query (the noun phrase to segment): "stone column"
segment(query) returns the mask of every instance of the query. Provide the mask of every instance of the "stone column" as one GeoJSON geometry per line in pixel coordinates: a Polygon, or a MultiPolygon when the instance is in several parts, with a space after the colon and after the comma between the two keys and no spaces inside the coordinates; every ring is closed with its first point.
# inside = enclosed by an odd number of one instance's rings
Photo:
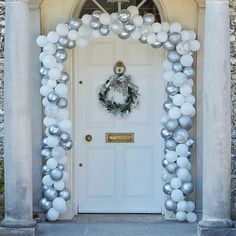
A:
{"type": "Polygon", "coordinates": [[[230,190],[231,168],[231,103],[230,70],[230,56],[229,23],[229,4],[227,0],[206,0],[205,23],[204,52],[203,90],[203,219],[200,221],[198,231],[199,235],[223,235],[232,225],[230,217],[230,190]]]}
{"type": "Polygon", "coordinates": [[[31,79],[29,73],[30,60],[29,59],[29,38],[30,34],[29,29],[29,21],[28,0],[6,0],[6,24],[5,47],[4,82],[4,100],[5,122],[4,152],[5,174],[5,217],[1,225],[5,227],[0,232],[5,230],[4,235],[34,235],[34,230],[35,222],[32,218],[32,151],[31,100],[31,79]]]}

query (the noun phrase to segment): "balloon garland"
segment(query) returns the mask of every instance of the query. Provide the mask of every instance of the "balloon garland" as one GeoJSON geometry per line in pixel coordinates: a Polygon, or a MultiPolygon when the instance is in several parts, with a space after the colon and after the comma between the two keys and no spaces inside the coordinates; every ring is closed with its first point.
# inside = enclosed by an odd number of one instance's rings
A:
{"type": "Polygon", "coordinates": [[[46,128],[42,144],[43,174],[42,186],[43,197],[40,201],[40,207],[46,212],[46,216],[49,221],[54,221],[58,219],[59,215],[65,213],[67,209],[66,203],[71,197],[70,191],[66,189],[65,182],[68,178],[69,174],[65,171],[64,166],[67,160],[66,151],[72,148],[71,134],[72,124],[69,118],[67,94],[68,88],[66,84],[69,80],[69,75],[63,69],[63,63],[67,58],[66,48],[71,49],[77,46],[82,48],[87,46],[89,39],[108,35],[109,33],[117,35],[121,39],[134,38],[144,44],[148,44],[155,48],[164,47],[167,51],[167,59],[163,64],[164,73],[163,77],[166,82],[167,101],[163,105],[165,112],[161,121],[163,127],[161,134],[165,141],[165,156],[162,163],[165,170],[161,176],[164,182],[163,191],[168,197],[164,204],[166,209],[175,213],[177,220],[182,221],[195,222],[197,218],[194,212],[195,204],[187,199],[188,195],[193,191],[193,184],[190,171],[191,167],[191,152],[194,142],[189,136],[189,131],[192,126],[192,118],[195,114],[195,99],[192,93],[194,74],[192,53],[200,49],[200,44],[196,39],[196,34],[192,31],[184,31],[179,23],[155,22],[155,16],[150,13],[140,16],[137,6],[131,6],[116,13],[109,14],[96,10],[91,15],[85,14],[81,19],[72,18],[66,23],[57,24],[56,31],[49,32],[47,36],[41,35],[37,37],[37,44],[43,49],[38,58],[42,64],[40,71],[42,86],[39,93],[44,97],[42,101],[44,108],[45,116],[43,123],[46,128]]]}

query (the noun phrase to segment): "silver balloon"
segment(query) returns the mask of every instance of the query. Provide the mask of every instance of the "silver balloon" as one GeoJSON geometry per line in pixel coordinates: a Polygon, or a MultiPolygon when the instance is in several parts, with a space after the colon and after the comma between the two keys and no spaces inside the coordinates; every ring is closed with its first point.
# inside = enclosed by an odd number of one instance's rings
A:
{"type": "Polygon", "coordinates": [[[168,173],[172,174],[176,173],[178,166],[175,162],[172,162],[168,164],[165,168],[168,173]]]}
{"type": "Polygon", "coordinates": [[[46,190],[50,188],[51,187],[45,186],[47,185],[42,185],[42,192],[44,193],[46,190]]]}
{"type": "Polygon", "coordinates": [[[71,49],[75,48],[76,46],[76,44],[74,40],[69,40],[68,44],[67,44],[66,48],[71,49]]]}
{"type": "Polygon", "coordinates": [[[103,36],[107,36],[109,34],[109,30],[110,31],[108,26],[106,25],[102,25],[99,29],[100,34],[103,36]]]}
{"type": "Polygon", "coordinates": [[[100,28],[101,24],[99,20],[100,19],[92,19],[90,23],[90,27],[93,29],[95,29],[95,30],[100,28]]]}
{"type": "Polygon", "coordinates": [[[60,170],[56,168],[54,170],[53,168],[50,172],[50,175],[52,179],[52,180],[57,181],[61,180],[63,177],[63,171],[60,170]]]}
{"type": "Polygon", "coordinates": [[[172,67],[172,69],[176,72],[182,72],[183,70],[183,65],[179,62],[175,63],[174,63],[172,67]]]}
{"type": "Polygon", "coordinates": [[[155,18],[154,14],[150,13],[146,13],[145,15],[144,13],[143,20],[144,22],[149,24],[153,24],[155,22],[155,18]]]}
{"type": "Polygon", "coordinates": [[[130,36],[130,34],[124,31],[122,31],[119,35],[118,33],[118,37],[123,40],[128,39],[130,36]]]}
{"type": "Polygon", "coordinates": [[[52,157],[51,152],[51,150],[46,148],[47,149],[42,149],[41,152],[41,157],[45,160],[47,160],[52,157]]]}
{"type": "Polygon", "coordinates": [[[92,17],[92,19],[99,20],[102,13],[102,11],[98,10],[94,10],[96,11],[93,11],[91,15],[92,17]]]}
{"type": "Polygon", "coordinates": [[[54,124],[55,125],[51,125],[48,130],[50,135],[59,135],[60,133],[60,129],[58,125],[54,124]]]}
{"type": "Polygon", "coordinates": [[[192,118],[188,116],[181,116],[178,120],[180,127],[185,129],[187,130],[191,129],[193,124],[192,122],[192,118]]]}
{"type": "Polygon", "coordinates": [[[150,45],[154,48],[160,48],[162,45],[162,43],[157,40],[152,44],[150,45]]]}
{"type": "Polygon", "coordinates": [[[164,139],[168,139],[172,137],[172,132],[169,131],[165,128],[164,127],[161,131],[161,135],[164,139]]]}
{"type": "Polygon", "coordinates": [[[165,101],[163,105],[163,107],[165,111],[169,111],[174,105],[172,101],[170,99],[166,101],[165,101]]]}
{"type": "Polygon", "coordinates": [[[170,51],[175,49],[175,45],[169,41],[167,41],[163,43],[163,47],[167,50],[170,51]]]}
{"type": "Polygon", "coordinates": [[[69,141],[70,139],[70,134],[64,131],[62,131],[59,136],[60,141],[65,142],[69,141]]]}
{"type": "Polygon", "coordinates": [[[58,42],[58,44],[62,46],[63,47],[67,47],[67,46],[69,42],[69,38],[66,36],[60,36],[58,42]]]}
{"type": "Polygon", "coordinates": [[[43,165],[42,168],[42,174],[45,175],[49,174],[50,173],[50,169],[46,166],[48,165],[43,165]]]}
{"type": "Polygon", "coordinates": [[[68,103],[68,100],[66,98],[62,97],[60,97],[57,102],[57,106],[61,108],[63,108],[67,107],[68,103]]]}
{"type": "Polygon", "coordinates": [[[188,131],[182,128],[180,128],[176,130],[173,135],[174,140],[178,143],[185,143],[188,139],[189,136],[188,131]]]}
{"type": "Polygon", "coordinates": [[[46,198],[42,198],[39,203],[39,206],[42,210],[47,211],[52,207],[52,202],[47,200],[46,198]]]}
{"type": "Polygon", "coordinates": [[[45,76],[49,75],[48,74],[48,69],[44,67],[41,67],[40,70],[40,75],[45,76]]]}
{"type": "Polygon", "coordinates": [[[166,92],[170,95],[174,96],[175,95],[179,92],[179,88],[172,83],[168,82],[166,88],[166,92]]]}
{"type": "Polygon", "coordinates": [[[191,150],[193,148],[194,144],[195,143],[193,139],[189,138],[186,143],[186,145],[187,145],[189,150],[191,150]]]}
{"type": "Polygon", "coordinates": [[[70,140],[66,142],[61,142],[60,145],[66,150],[70,150],[73,146],[73,142],[70,140]]]}
{"type": "Polygon", "coordinates": [[[68,24],[70,29],[76,30],[80,29],[79,28],[82,24],[82,23],[81,19],[80,19],[73,17],[69,20],[68,24]]]}
{"type": "Polygon", "coordinates": [[[194,79],[195,73],[193,67],[184,67],[183,73],[187,76],[188,79],[194,79]]]}
{"type": "Polygon", "coordinates": [[[115,34],[116,34],[116,35],[121,33],[123,30],[123,25],[120,21],[116,20],[117,21],[113,21],[110,25],[109,28],[110,26],[110,31],[115,34]]]}
{"type": "Polygon", "coordinates": [[[131,22],[126,22],[124,25],[124,31],[128,33],[132,33],[136,28],[136,26],[131,22]]]}
{"type": "Polygon", "coordinates": [[[146,35],[142,35],[139,39],[139,41],[143,44],[147,44],[148,43],[147,40],[147,36],[146,35]]]}
{"type": "Polygon", "coordinates": [[[177,203],[170,198],[166,200],[164,204],[164,205],[166,209],[166,210],[171,211],[176,211],[177,209],[177,203]]]}
{"type": "Polygon", "coordinates": [[[64,165],[60,164],[58,164],[57,168],[62,171],[64,170],[64,165]]]}
{"type": "Polygon", "coordinates": [[[190,159],[192,155],[191,151],[188,151],[187,156],[188,159],[190,159]]]}
{"type": "Polygon", "coordinates": [[[181,40],[181,35],[179,33],[175,32],[174,32],[170,34],[169,37],[169,41],[174,44],[178,44],[181,40]]]}
{"type": "Polygon", "coordinates": [[[162,161],[162,166],[165,168],[169,163],[165,157],[162,161]]]}
{"type": "Polygon", "coordinates": [[[47,144],[47,138],[46,137],[42,139],[42,147],[45,148],[49,148],[49,146],[47,144]]]}
{"type": "Polygon", "coordinates": [[[63,198],[66,202],[67,201],[71,199],[71,192],[67,189],[63,189],[65,190],[59,191],[59,197],[63,198]]]}
{"type": "Polygon", "coordinates": [[[62,62],[66,61],[67,57],[67,54],[65,50],[57,50],[56,54],[55,55],[55,56],[57,60],[57,61],[62,63],[62,62]]]}
{"type": "Polygon", "coordinates": [[[57,50],[64,50],[64,47],[58,44],[56,44],[57,50]]]}
{"type": "Polygon", "coordinates": [[[173,63],[179,62],[180,58],[180,55],[175,51],[169,51],[167,55],[168,60],[173,63]]]}
{"type": "Polygon", "coordinates": [[[191,53],[190,46],[190,45],[187,41],[183,41],[179,43],[176,47],[176,51],[181,55],[187,55],[191,53]]]}
{"type": "Polygon", "coordinates": [[[47,96],[48,101],[52,103],[56,103],[57,102],[59,98],[58,94],[54,92],[50,92],[47,96]]]}
{"type": "Polygon", "coordinates": [[[189,182],[183,182],[181,188],[182,192],[186,195],[187,195],[193,192],[194,188],[192,181],[187,181],[189,182]]]}
{"type": "Polygon", "coordinates": [[[128,20],[129,22],[130,16],[130,12],[128,10],[124,9],[118,12],[118,19],[123,23],[127,22],[128,20]]]}
{"type": "Polygon", "coordinates": [[[48,188],[44,193],[44,197],[49,201],[53,201],[57,196],[58,198],[57,190],[53,188],[48,188]]]}
{"type": "Polygon", "coordinates": [[[165,142],[165,148],[171,151],[175,151],[177,144],[173,139],[167,139],[165,142]]]}
{"type": "Polygon", "coordinates": [[[175,119],[169,119],[166,123],[166,125],[165,126],[168,131],[173,132],[179,127],[178,121],[175,119]]]}
{"type": "Polygon", "coordinates": [[[62,83],[66,84],[69,80],[69,76],[67,72],[62,72],[61,75],[60,80],[59,78],[58,83],[62,83]]]}
{"type": "Polygon", "coordinates": [[[173,189],[170,184],[171,183],[168,183],[164,184],[163,188],[163,192],[168,195],[170,195],[173,190],[173,189]]]}

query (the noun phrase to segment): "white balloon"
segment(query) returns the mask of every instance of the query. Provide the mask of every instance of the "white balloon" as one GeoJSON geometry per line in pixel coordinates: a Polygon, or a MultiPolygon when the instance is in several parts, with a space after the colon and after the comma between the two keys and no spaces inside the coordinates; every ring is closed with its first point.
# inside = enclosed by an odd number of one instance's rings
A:
{"type": "Polygon", "coordinates": [[[180,87],[180,93],[184,96],[186,97],[191,95],[192,91],[192,90],[191,86],[187,85],[182,85],[184,86],[180,87]]]}
{"type": "Polygon", "coordinates": [[[186,41],[190,39],[190,35],[189,31],[182,31],[181,34],[181,39],[184,41],[186,41]]]}
{"type": "Polygon", "coordinates": [[[190,96],[185,97],[185,102],[193,104],[195,104],[195,97],[192,95],[188,95],[190,96]]]}
{"type": "MultiPolygon", "coordinates": [[[[79,28],[78,33],[78,35],[83,38],[89,38],[91,36],[92,30],[88,25],[83,25],[79,28]]],[[[78,41],[80,39],[79,37],[78,41]]]]}
{"type": "Polygon", "coordinates": [[[62,83],[58,84],[55,88],[55,92],[61,96],[66,95],[68,90],[68,89],[67,85],[66,85],[62,83]]]}
{"type": "Polygon", "coordinates": [[[162,25],[158,22],[156,22],[152,24],[152,29],[154,33],[159,33],[161,31],[162,27],[162,25]]]}
{"type": "Polygon", "coordinates": [[[50,79],[47,81],[47,85],[53,88],[57,85],[57,84],[56,80],[50,79]]]}
{"type": "Polygon", "coordinates": [[[63,179],[61,180],[66,181],[69,179],[69,173],[67,171],[63,171],[63,179]]]}
{"type": "Polygon", "coordinates": [[[63,120],[68,118],[69,116],[69,111],[65,109],[59,109],[58,114],[58,119],[63,120]]]}
{"type": "Polygon", "coordinates": [[[42,183],[47,186],[49,187],[50,186],[53,184],[53,181],[51,177],[49,176],[51,175],[45,175],[42,180],[42,183]]]}
{"type": "Polygon", "coordinates": [[[168,113],[168,115],[170,119],[176,119],[180,118],[181,114],[181,112],[179,108],[177,107],[174,107],[170,108],[170,109],[168,113]]]}
{"type": "Polygon", "coordinates": [[[52,221],[56,221],[59,217],[59,212],[53,208],[50,208],[46,214],[46,216],[47,220],[52,221]]]}
{"type": "Polygon", "coordinates": [[[46,142],[49,147],[56,147],[59,143],[59,142],[58,138],[51,135],[49,137],[48,135],[46,142]]]}
{"type": "Polygon", "coordinates": [[[45,107],[45,115],[52,118],[57,118],[59,109],[58,106],[53,104],[54,105],[50,104],[49,105],[45,107]]]}
{"type": "Polygon", "coordinates": [[[88,14],[84,14],[81,19],[83,24],[88,25],[89,25],[92,19],[92,16],[88,14]]]}
{"type": "Polygon", "coordinates": [[[67,131],[71,129],[72,127],[72,122],[69,120],[68,119],[60,121],[58,125],[59,125],[59,126],[63,131],[67,131]]]}
{"type": "Polygon", "coordinates": [[[56,168],[58,163],[56,159],[52,158],[51,158],[47,160],[46,164],[49,169],[55,169],[56,168]]]}
{"type": "Polygon", "coordinates": [[[80,48],[85,48],[88,44],[88,40],[83,38],[79,38],[77,41],[77,46],[80,48]]]}
{"type": "Polygon", "coordinates": [[[108,13],[102,13],[100,16],[100,22],[104,25],[109,25],[111,21],[111,15],[108,13]]]}
{"type": "Polygon", "coordinates": [[[176,214],[176,218],[178,221],[182,221],[181,222],[186,220],[186,213],[183,211],[178,211],[176,214]]]}
{"type": "Polygon", "coordinates": [[[54,124],[56,124],[56,119],[47,117],[45,117],[43,121],[44,126],[48,127],[54,124]]]}
{"type": "Polygon", "coordinates": [[[148,44],[153,44],[156,40],[156,34],[151,32],[147,35],[147,40],[148,44]]]}
{"type": "Polygon", "coordinates": [[[50,43],[46,44],[43,48],[43,52],[47,53],[45,54],[54,55],[56,52],[56,46],[54,44],[50,43]]]}
{"type": "Polygon", "coordinates": [[[56,27],[56,31],[59,35],[64,36],[66,36],[68,34],[69,30],[66,24],[62,23],[58,24],[56,27]]]}
{"type": "Polygon", "coordinates": [[[52,55],[46,55],[43,60],[43,65],[47,68],[51,68],[55,67],[57,62],[55,57],[52,55]]]}
{"type": "Polygon", "coordinates": [[[61,214],[65,213],[65,211],[67,208],[66,203],[64,199],[60,197],[58,197],[54,199],[52,203],[53,208],[61,214]]]}
{"type": "Polygon", "coordinates": [[[197,216],[194,212],[190,212],[188,213],[187,214],[187,220],[189,223],[193,223],[196,222],[197,218],[197,216]]]}
{"type": "Polygon", "coordinates": [[[176,72],[178,73],[175,73],[173,80],[174,85],[178,87],[180,87],[187,81],[187,77],[184,73],[180,72],[176,72]]]}
{"type": "Polygon", "coordinates": [[[193,57],[190,55],[183,55],[182,57],[181,55],[180,61],[183,66],[187,67],[192,66],[193,62],[193,57]]]}
{"type": "Polygon", "coordinates": [[[163,70],[172,70],[173,65],[174,64],[168,61],[169,60],[164,60],[162,66],[163,70]]]}
{"type": "Polygon", "coordinates": [[[173,70],[168,70],[164,72],[163,77],[166,82],[172,82],[175,74],[173,70]]]}
{"type": "Polygon", "coordinates": [[[175,22],[171,24],[170,27],[170,31],[171,33],[176,32],[180,33],[182,28],[181,24],[177,22],[175,22]]]}
{"type": "Polygon", "coordinates": [[[190,40],[192,40],[196,39],[196,33],[194,31],[190,30],[189,32],[190,36],[190,40]]]}
{"type": "Polygon", "coordinates": [[[57,63],[56,66],[57,69],[62,72],[64,67],[62,63],[57,63]]]}
{"type": "Polygon", "coordinates": [[[64,165],[65,165],[68,159],[65,155],[64,157],[58,160],[58,163],[64,165]]]}
{"type": "Polygon", "coordinates": [[[77,40],[79,36],[78,31],[74,30],[70,30],[68,33],[68,38],[72,40],[77,40]]]}
{"type": "Polygon", "coordinates": [[[173,104],[177,106],[181,106],[185,101],[184,95],[183,97],[181,94],[177,94],[173,96],[173,104]]]}
{"type": "Polygon", "coordinates": [[[41,52],[39,55],[39,59],[42,63],[44,58],[47,54],[46,52],[41,52]]]}
{"type": "Polygon", "coordinates": [[[178,202],[177,205],[177,210],[180,211],[185,211],[183,212],[187,211],[188,202],[187,204],[187,202],[183,200],[183,201],[178,202]]]}
{"type": "Polygon", "coordinates": [[[162,30],[163,31],[160,31],[157,35],[157,40],[161,42],[166,42],[168,38],[168,36],[167,32],[166,32],[162,30]]]}
{"type": "Polygon", "coordinates": [[[167,22],[163,22],[161,23],[162,29],[163,31],[168,32],[169,32],[170,28],[170,24],[167,22]]]}
{"type": "Polygon", "coordinates": [[[98,31],[100,30],[93,30],[92,33],[92,38],[100,38],[101,36],[100,32],[98,31]]]}
{"type": "Polygon", "coordinates": [[[196,40],[190,40],[189,42],[191,51],[195,51],[194,52],[199,50],[200,48],[200,42],[196,40]]]}
{"type": "Polygon", "coordinates": [[[43,85],[40,89],[40,93],[42,96],[46,96],[51,92],[53,91],[53,88],[47,85],[43,85]]]}
{"type": "Polygon", "coordinates": [[[134,32],[131,33],[131,37],[134,39],[139,39],[141,36],[141,31],[139,29],[135,29],[134,32]]]}
{"type": "Polygon", "coordinates": [[[182,201],[184,198],[183,192],[179,189],[174,189],[171,194],[171,197],[173,201],[178,202],[182,201]]]}
{"type": "Polygon", "coordinates": [[[195,210],[195,205],[192,201],[188,201],[187,204],[187,212],[191,212],[195,210]]]}
{"type": "Polygon", "coordinates": [[[176,153],[180,156],[186,156],[188,152],[188,146],[185,144],[178,144],[176,147],[176,153]]]}
{"type": "Polygon", "coordinates": [[[111,16],[112,20],[118,20],[118,13],[117,12],[113,12],[112,14],[111,12],[111,16]]]}
{"type": "Polygon", "coordinates": [[[187,171],[189,170],[185,168],[182,168],[178,169],[177,173],[177,177],[183,181],[183,182],[188,181],[192,180],[191,179],[191,176],[189,171],[187,171]]]}
{"type": "Polygon", "coordinates": [[[42,35],[41,35],[37,37],[36,42],[39,47],[43,47],[48,43],[47,38],[46,36],[42,35]]]}
{"type": "Polygon", "coordinates": [[[55,181],[54,184],[54,188],[59,191],[63,190],[65,188],[65,184],[64,181],[60,180],[61,181],[55,181]]]}
{"type": "Polygon", "coordinates": [[[139,14],[139,10],[137,6],[134,6],[132,5],[127,8],[127,9],[130,13],[131,14],[131,18],[132,18],[137,15],[139,14]]]}
{"type": "Polygon", "coordinates": [[[174,176],[170,174],[166,171],[163,171],[161,177],[164,182],[170,182],[170,181],[173,177],[174,176]]]}
{"type": "Polygon", "coordinates": [[[65,151],[61,146],[57,146],[53,148],[51,153],[52,153],[53,158],[55,158],[57,160],[63,157],[64,157],[65,153],[65,151]]]}
{"type": "Polygon", "coordinates": [[[178,178],[176,177],[172,179],[171,180],[170,184],[172,188],[177,189],[181,187],[182,185],[182,181],[178,178]]]}
{"type": "Polygon", "coordinates": [[[167,155],[165,156],[168,161],[171,162],[175,162],[178,158],[178,156],[176,152],[174,151],[169,151],[165,154],[167,155]]]}
{"type": "Polygon", "coordinates": [[[166,113],[162,115],[161,118],[161,123],[164,127],[166,123],[169,119],[169,117],[167,113],[166,113]]]}
{"type": "Polygon", "coordinates": [[[189,169],[189,164],[191,168],[191,165],[187,157],[179,157],[177,160],[177,164],[180,168],[184,168],[189,169]]]}
{"type": "Polygon", "coordinates": [[[137,15],[133,17],[133,21],[134,25],[138,27],[142,26],[143,22],[143,20],[142,16],[138,15],[137,15]]]}
{"type": "Polygon", "coordinates": [[[193,80],[191,79],[187,79],[185,82],[185,84],[189,85],[189,86],[193,87],[193,80]]]}
{"type": "Polygon", "coordinates": [[[53,43],[57,43],[59,38],[59,36],[57,32],[53,31],[52,31],[47,34],[47,38],[48,42],[53,43]]]}
{"type": "Polygon", "coordinates": [[[180,109],[182,114],[184,115],[191,116],[192,116],[192,115],[195,111],[195,109],[191,103],[184,103],[181,107],[180,109]]]}
{"type": "Polygon", "coordinates": [[[48,71],[48,75],[50,79],[54,80],[58,80],[61,76],[61,72],[56,68],[52,68],[48,71]]]}

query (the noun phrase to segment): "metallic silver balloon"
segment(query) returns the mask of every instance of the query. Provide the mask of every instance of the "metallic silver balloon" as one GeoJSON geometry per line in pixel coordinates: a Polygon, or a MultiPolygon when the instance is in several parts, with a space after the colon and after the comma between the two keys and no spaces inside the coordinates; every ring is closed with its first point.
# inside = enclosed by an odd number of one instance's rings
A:
{"type": "Polygon", "coordinates": [[[44,193],[46,190],[50,188],[51,187],[45,186],[47,185],[42,185],[42,192],[44,193]]]}
{"type": "Polygon", "coordinates": [[[189,150],[191,150],[193,148],[194,144],[195,143],[193,139],[189,138],[186,143],[186,145],[187,145],[189,150]]]}
{"type": "Polygon", "coordinates": [[[182,192],[186,195],[187,195],[193,192],[194,188],[192,181],[187,181],[189,182],[183,182],[181,188],[182,192]]]}
{"type": "Polygon", "coordinates": [[[60,36],[58,42],[58,44],[62,46],[63,47],[67,47],[67,46],[69,42],[69,38],[66,36],[60,36]]]}
{"type": "Polygon", "coordinates": [[[169,131],[165,128],[164,127],[161,131],[161,135],[164,139],[168,139],[172,137],[172,132],[169,131]]]}
{"type": "Polygon", "coordinates": [[[189,136],[188,131],[182,128],[180,128],[176,130],[173,135],[174,140],[178,143],[185,143],[188,139],[189,136]]]}
{"type": "Polygon", "coordinates": [[[165,101],[163,105],[163,107],[165,111],[169,111],[174,105],[172,101],[170,99],[166,101],[165,101]]]}
{"type": "Polygon", "coordinates": [[[73,146],[73,142],[70,140],[66,142],[61,142],[60,145],[66,150],[70,150],[73,146]]]}
{"type": "Polygon", "coordinates": [[[164,204],[164,205],[166,209],[166,210],[171,211],[176,211],[177,209],[177,203],[170,198],[166,200],[164,204]]]}
{"type": "Polygon", "coordinates": [[[59,95],[58,94],[54,92],[50,92],[47,96],[48,101],[52,103],[56,103],[58,101],[59,97],[59,95]]]}
{"type": "Polygon", "coordinates": [[[128,10],[124,9],[118,12],[118,19],[123,23],[124,23],[130,20],[130,12],[128,10]]]}
{"type": "Polygon", "coordinates": [[[43,76],[47,76],[48,74],[48,69],[44,67],[41,67],[40,70],[40,75],[43,76]]]}
{"type": "Polygon", "coordinates": [[[165,127],[168,131],[173,132],[179,127],[178,121],[175,119],[169,119],[166,123],[165,127]]]}
{"type": "Polygon", "coordinates": [[[76,30],[80,29],[79,28],[82,24],[82,23],[81,19],[73,17],[69,20],[68,24],[70,29],[76,30]]]}
{"type": "Polygon", "coordinates": [[[165,142],[165,148],[171,151],[175,151],[177,144],[173,139],[167,139],[165,142]]]}
{"type": "Polygon", "coordinates": [[[42,168],[42,174],[45,175],[49,174],[50,173],[50,169],[46,166],[48,165],[43,165],[42,168]]]}
{"type": "Polygon", "coordinates": [[[179,62],[180,58],[180,55],[175,51],[169,51],[167,55],[168,60],[173,63],[179,62]]]}
{"type": "Polygon", "coordinates": [[[144,13],[143,19],[144,23],[153,24],[155,22],[155,18],[154,14],[150,13],[146,13],[145,15],[144,13]]]}
{"type": "Polygon", "coordinates": [[[57,102],[57,106],[61,108],[63,108],[67,107],[68,103],[68,100],[64,97],[60,97],[57,102]]]}
{"type": "Polygon", "coordinates": [[[61,77],[58,81],[58,83],[62,83],[66,84],[69,80],[69,74],[66,72],[62,72],[61,75],[61,77]]]}
{"type": "Polygon", "coordinates": [[[191,117],[187,116],[181,116],[178,120],[180,127],[186,129],[186,130],[190,130],[191,129],[193,124],[192,119],[191,117]]]}
{"type": "Polygon", "coordinates": [[[174,63],[172,67],[172,69],[176,72],[182,72],[183,70],[183,65],[179,62],[175,63],[174,63]]]}
{"type": "Polygon", "coordinates": [[[58,44],[56,44],[57,50],[64,50],[65,47],[62,46],[58,44]]]}
{"type": "Polygon", "coordinates": [[[64,165],[60,164],[58,164],[57,168],[62,171],[64,170],[64,165]]]}
{"type": "Polygon", "coordinates": [[[95,30],[100,28],[101,24],[99,20],[100,19],[92,19],[90,23],[90,27],[93,29],[95,29],[95,30]]]}
{"type": "Polygon", "coordinates": [[[168,82],[166,88],[166,92],[170,95],[174,96],[175,95],[179,92],[179,88],[172,83],[168,82]]]}
{"type": "Polygon", "coordinates": [[[162,45],[162,43],[157,40],[152,44],[151,43],[151,47],[156,48],[160,48],[162,45]]]}
{"type": "Polygon", "coordinates": [[[107,36],[108,35],[110,31],[108,26],[106,25],[102,25],[99,29],[100,34],[103,36],[107,36]]]}
{"type": "Polygon", "coordinates": [[[41,157],[45,160],[47,160],[52,157],[51,152],[51,150],[47,148],[43,149],[41,151],[41,157]]]}
{"type": "Polygon", "coordinates": [[[101,19],[100,18],[101,13],[102,15],[102,11],[98,10],[94,10],[96,11],[93,11],[91,15],[92,17],[92,19],[97,20],[101,19]]]}
{"type": "Polygon", "coordinates": [[[188,79],[194,79],[195,73],[193,67],[184,67],[183,73],[187,76],[188,79]]]}
{"type": "Polygon", "coordinates": [[[124,40],[129,38],[130,36],[130,34],[124,31],[121,32],[121,33],[117,35],[120,39],[124,40]]]}
{"type": "Polygon", "coordinates": [[[49,146],[47,144],[47,138],[46,137],[42,139],[42,147],[45,148],[49,148],[49,146]]]}
{"type": "Polygon", "coordinates": [[[129,21],[125,23],[124,26],[124,31],[128,33],[132,33],[136,28],[136,26],[131,22],[129,21]]]}
{"type": "Polygon", "coordinates": [[[146,35],[142,35],[139,39],[139,41],[143,44],[147,44],[148,43],[147,40],[147,36],[146,35]]]}
{"type": "Polygon", "coordinates": [[[178,166],[175,162],[172,162],[168,164],[165,168],[168,173],[172,174],[176,173],[178,166]]]}
{"type": "Polygon", "coordinates": [[[65,50],[57,50],[56,54],[55,55],[55,56],[57,60],[57,61],[62,63],[62,62],[66,61],[67,57],[67,54],[65,50]]]}
{"type": "Polygon", "coordinates": [[[59,197],[63,198],[66,202],[67,201],[71,199],[71,192],[67,189],[63,189],[65,190],[59,191],[59,197]]]}
{"type": "Polygon", "coordinates": [[[46,198],[42,198],[39,203],[39,206],[42,210],[47,211],[52,207],[52,202],[47,200],[46,198]]]}
{"type": "Polygon", "coordinates": [[[60,170],[56,168],[54,170],[53,168],[50,172],[50,175],[52,179],[52,180],[57,181],[61,180],[63,177],[63,171],[60,170]]]}
{"type": "Polygon", "coordinates": [[[57,196],[58,198],[57,190],[53,188],[48,188],[44,193],[44,197],[49,201],[53,201],[57,196]]]}
{"type": "Polygon", "coordinates": [[[173,189],[170,184],[171,183],[168,183],[164,184],[163,188],[163,192],[168,195],[170,195],[173,190],[173,189]]]}
{"type": "Polygon", "coordinates": [[[162,161],[162,166],[165,168],[169,163],[167,159],[165,157],[162,161]]]}
{"type": "Polygon", "coordinates": [[[74,40],[69,40],[68,44],[67,44],[66,48],[71,49],[75,48],[76,46],[76,44],[74,40]]]}
{"type": "Polygon", "coordinates": [[[48,127],[50,128],[48,130],[50,135],[59,135],[60,133],[60,129],[58,125],[55,124],[48,127]]]}
{"type": "Polygon", "coordinates": [[[177,43],[181,42],[181,36],[178,32],[174,32],[170,34],[169,37],[169,41],[173,44],[179,44],[177,43]]]}
{"type": "Polygon", "coordinates": [[[170,51],[175,49],[175,45],[169,41],[167,41],[163,43],[163,47],[167,50],[170,51]]]}
{"type": "Polygon", "coordinates": [[[70,140],[70,134],[64,131],[62,131],[59,136],[59,140],[62,142],[66,142],[70,140]]]}

